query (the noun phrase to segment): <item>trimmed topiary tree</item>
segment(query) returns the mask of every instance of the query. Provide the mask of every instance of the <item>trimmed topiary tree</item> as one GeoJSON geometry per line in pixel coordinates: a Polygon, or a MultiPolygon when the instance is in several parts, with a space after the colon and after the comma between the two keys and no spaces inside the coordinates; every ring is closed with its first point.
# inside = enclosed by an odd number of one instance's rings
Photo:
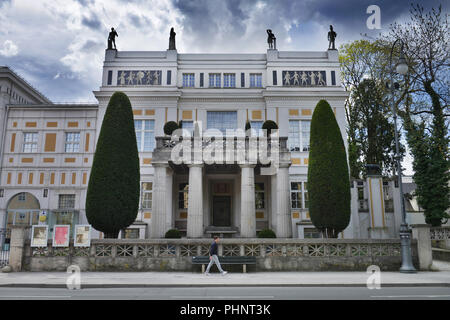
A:
{"type": "Polygon", "coordinates": [[[174,239],[181,238],[181,234],[179,230],[175,229],[169,229],[165,234],[165,238],[170,239],[174,239]]]}
{"type": "Polygon", "coordinates": [[[278,126],[275,121],[271,120],[267,120],[263,123],[262,128],[263,129],[267,130],[268,137],[270,135],[272,130],[277,130],[278,128],[278,126]]]}
{"type": "Polygon", "coordinates": [[[348,167],[345,148],[341,133],[334,114],[328,102],[324,100],[320,100],[317,105],[312,116],[310,138],[310,144],[308,174],[308,183],[309,209],[311,220],[315,227],[322,232],[329,238],[337,238],[338,234],[348,226],[350,219],[350,184],[348,167]]]}
{"type": "Polygon", "coordinates": [[[175,130],[179,129],[179,125],[174,121],[170,121],[164,124],[163,130],[165,134],[170,136],[175,130]]]}
{"type": "Polygon", "coordinates": [[[257,235],[258,238],[276,238],[276,235],[274,231],[270,229],[264,229],[260,231],[259,231],[257,235]]]}
{"type": "Polygon", "coordinates": [[[250,129],[251,129],[251,125],[250,121],[247,120],[245,126],[245,131],[246,131],[250,129]]]}
{"type": "Polygon", "coordinates": [[[126,228],[135,221],[138,211],[140,191],[140,178],[139,159],[131,104],[126,94],[122,92],[115,92],[110,99],[105,113],[98,140],[90,175],[86,199],[86,215],[89,223],[96,229],[104,233],[105,238],[117,238],[119,231],[126,228]]]}

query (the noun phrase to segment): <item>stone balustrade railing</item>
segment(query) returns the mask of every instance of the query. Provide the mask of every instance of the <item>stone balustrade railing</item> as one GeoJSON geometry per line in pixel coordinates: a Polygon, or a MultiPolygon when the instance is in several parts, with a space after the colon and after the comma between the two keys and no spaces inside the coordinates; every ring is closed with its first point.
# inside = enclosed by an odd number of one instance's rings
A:
{"type": "MultiPolygon", "coordinates": [[[[346,240],[340,239],[222,239],[218,246],[219,256],[245,256],[268,257],[360,257],[383,256],[400,256],[400,241],[395,239],[384,240],[366,239],[350,239],[346,240]]],[[[208,255],[211,239],[165,239],[145,240],[105,239],[103,240],[93,240],[89,248],[75,247],[71,243],[69,247],[52,247],[50,240],[47,247],[31,248],[28,241],[26,245],[26,256],[35,257],[61,257],[65,256],[80,257],[154,257],[175,258],[208,255]]]]}

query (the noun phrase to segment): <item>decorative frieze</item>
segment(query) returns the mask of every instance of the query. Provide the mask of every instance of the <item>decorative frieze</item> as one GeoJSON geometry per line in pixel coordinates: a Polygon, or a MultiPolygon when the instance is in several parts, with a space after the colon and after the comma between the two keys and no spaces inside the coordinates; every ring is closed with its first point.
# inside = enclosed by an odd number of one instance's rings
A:
{"type": "Polygon", "coordinates": [[[283,86],[326,86],[326,71],[282,71],[283,86]]]}
{"type": "Polygon", "coordinates": [[[161,81],[162,71],[160,70],[118,70],[117,85],[123,86],[136,85],[161,85],[161,81]]]}

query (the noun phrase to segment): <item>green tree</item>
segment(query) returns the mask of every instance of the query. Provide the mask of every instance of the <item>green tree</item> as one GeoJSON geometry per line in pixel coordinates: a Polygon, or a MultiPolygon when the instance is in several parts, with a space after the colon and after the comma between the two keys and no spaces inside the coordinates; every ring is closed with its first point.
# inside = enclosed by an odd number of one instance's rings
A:
{"type": "MultiPolygon", "coordinates": [[[[366,173],[365,164],[378,164],[382,170],[383,175],[390,176],[395,170],[394,154],[395,150],[393,122],[391,116],[390,99],[389,92],[385,84],[390,77],[387,69],[389,54],[389,49],[386,42],[378,40],[372,42],[365,40],[357,40],[340,47],[341,75],[345,89],[349,92],[349,97],[346,102],[347,134],[349,153],[350,176],[356,179],[364,177],[366,173]]],[[[404,152],[403,145],[400,153],[404,152]]]]}
{"type": "Polygon", "coordinates": [[[311,124],[308,178],[309,208],[311,220],[315,227],[322,232],[329,238],[337,238],[338,234],[348,226],[350,219],[350,187],[349,174],[346,153],[344,144],[339,127],[333,112],[328,102],[324,100],[320,100],[315,109],[312,118],[311,124]]]}
{"type": "Polygon", "coordinates": [[[446,212],[450,205],[450,189],[449,185],[450,173],[448,117],[450,95],[448,83],[450,71],[449,30],[448,14],[443,13],[440,5],[437,9],[433,8],[427,12],[419,5],[413,5],[410,10],[410,20],[403,24],[394,23],[390,28],[390,32],[386,39],[392,42],[399,38],[403,41],[405,54],[408,62],[409,71],[404,80],[410,88],[408,97],[399,112],[404,122],[407,140],[413,156],[414,181],[417,186],[415,193],[419,204],[424,210],[426,222],[435,226],[439,225],[450,216],[446,212]]]}
{"type": "Polygon", "coordinates": [[[104,233],[106,238],[117,238],[120,231],[133,223],[136,218],[139,204],[140,180],[139,159],[131,104],[127,96],[122,92],[115,92],[110,99],[104,117],[98,140],[90,175],[86,200],[86,215],[89,223],[96,229],[104,233]]]}

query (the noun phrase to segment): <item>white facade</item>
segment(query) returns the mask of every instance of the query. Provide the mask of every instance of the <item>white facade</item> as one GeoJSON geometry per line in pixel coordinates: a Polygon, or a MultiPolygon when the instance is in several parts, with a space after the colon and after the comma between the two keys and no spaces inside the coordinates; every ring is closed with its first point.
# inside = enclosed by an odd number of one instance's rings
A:
{"type": "MultiPolygon", "coordinates": [[[[321,98],[327,100],[335,112],[342,136],[346,137],[344,105],[347,95],[340,83],[338,53],[335,49],[322,52],[286,52],[269,49],[266,54],[179,54],[174,50],[155,52],[128,52],[106,50],[101,87],[94,92],[99,105],[55,105],[26,84],[22,79],[6,68],[0,77],[2,118],[2,139],[0,213],[0,229],[11,223],[10,212],[50,212],[47,222],[51,224],[65,220],[71,214],[72,223],[87,223],[84,208],[89,173],[104,114],[111,95],[117,91],[124,91],[131,101],[138,138],[142,189],[140,209],[135,223],[121,236],[128,237],[153,238],[163,237],[167,229],[176,228],[191,237],[207,237],[216,233],[234,237],[254,237],[258,231],[267,228],[274,229],[279,237],[313,237],[317,235],[309,218],[306,187],[309,135],[308,125],[316,105],[321,98]],[[234,164],[230,165],[207,165],[203,162],[187,166],[176,166],[155,154],[156,137],[164,136],[163,127],[166,122],[182,120],[185,125],[198,121],[204,130],[210,126],[215,116],[221,116],[231,127],[244,129],[247,120],[257,127],[267,120],[273,120],[278,124],[280,137],[290,138],[276,175],[262,175],[259,167],[234,164]],[[20,193],[32,194],[39,204],[18,210],[12,199],[20,193]],[[25,99],[18,101],[9,100],[10,90],[6,91],[8,81],[22,85],[25,99]],[[24,136],[30,133],[37,133],[36,146],[30,147],[24,136]],[[72,146],[70,133],[74,133],[78,148],[72,146]]],[[[367,236],[360,229],[360,220],[367,221],[358,212],[358,201],[352,191],[352,218],[349,226],[341,236],[348,238],[367,236]]],[[[94,238],[102,235],[95,232],[94,238]]]]}

